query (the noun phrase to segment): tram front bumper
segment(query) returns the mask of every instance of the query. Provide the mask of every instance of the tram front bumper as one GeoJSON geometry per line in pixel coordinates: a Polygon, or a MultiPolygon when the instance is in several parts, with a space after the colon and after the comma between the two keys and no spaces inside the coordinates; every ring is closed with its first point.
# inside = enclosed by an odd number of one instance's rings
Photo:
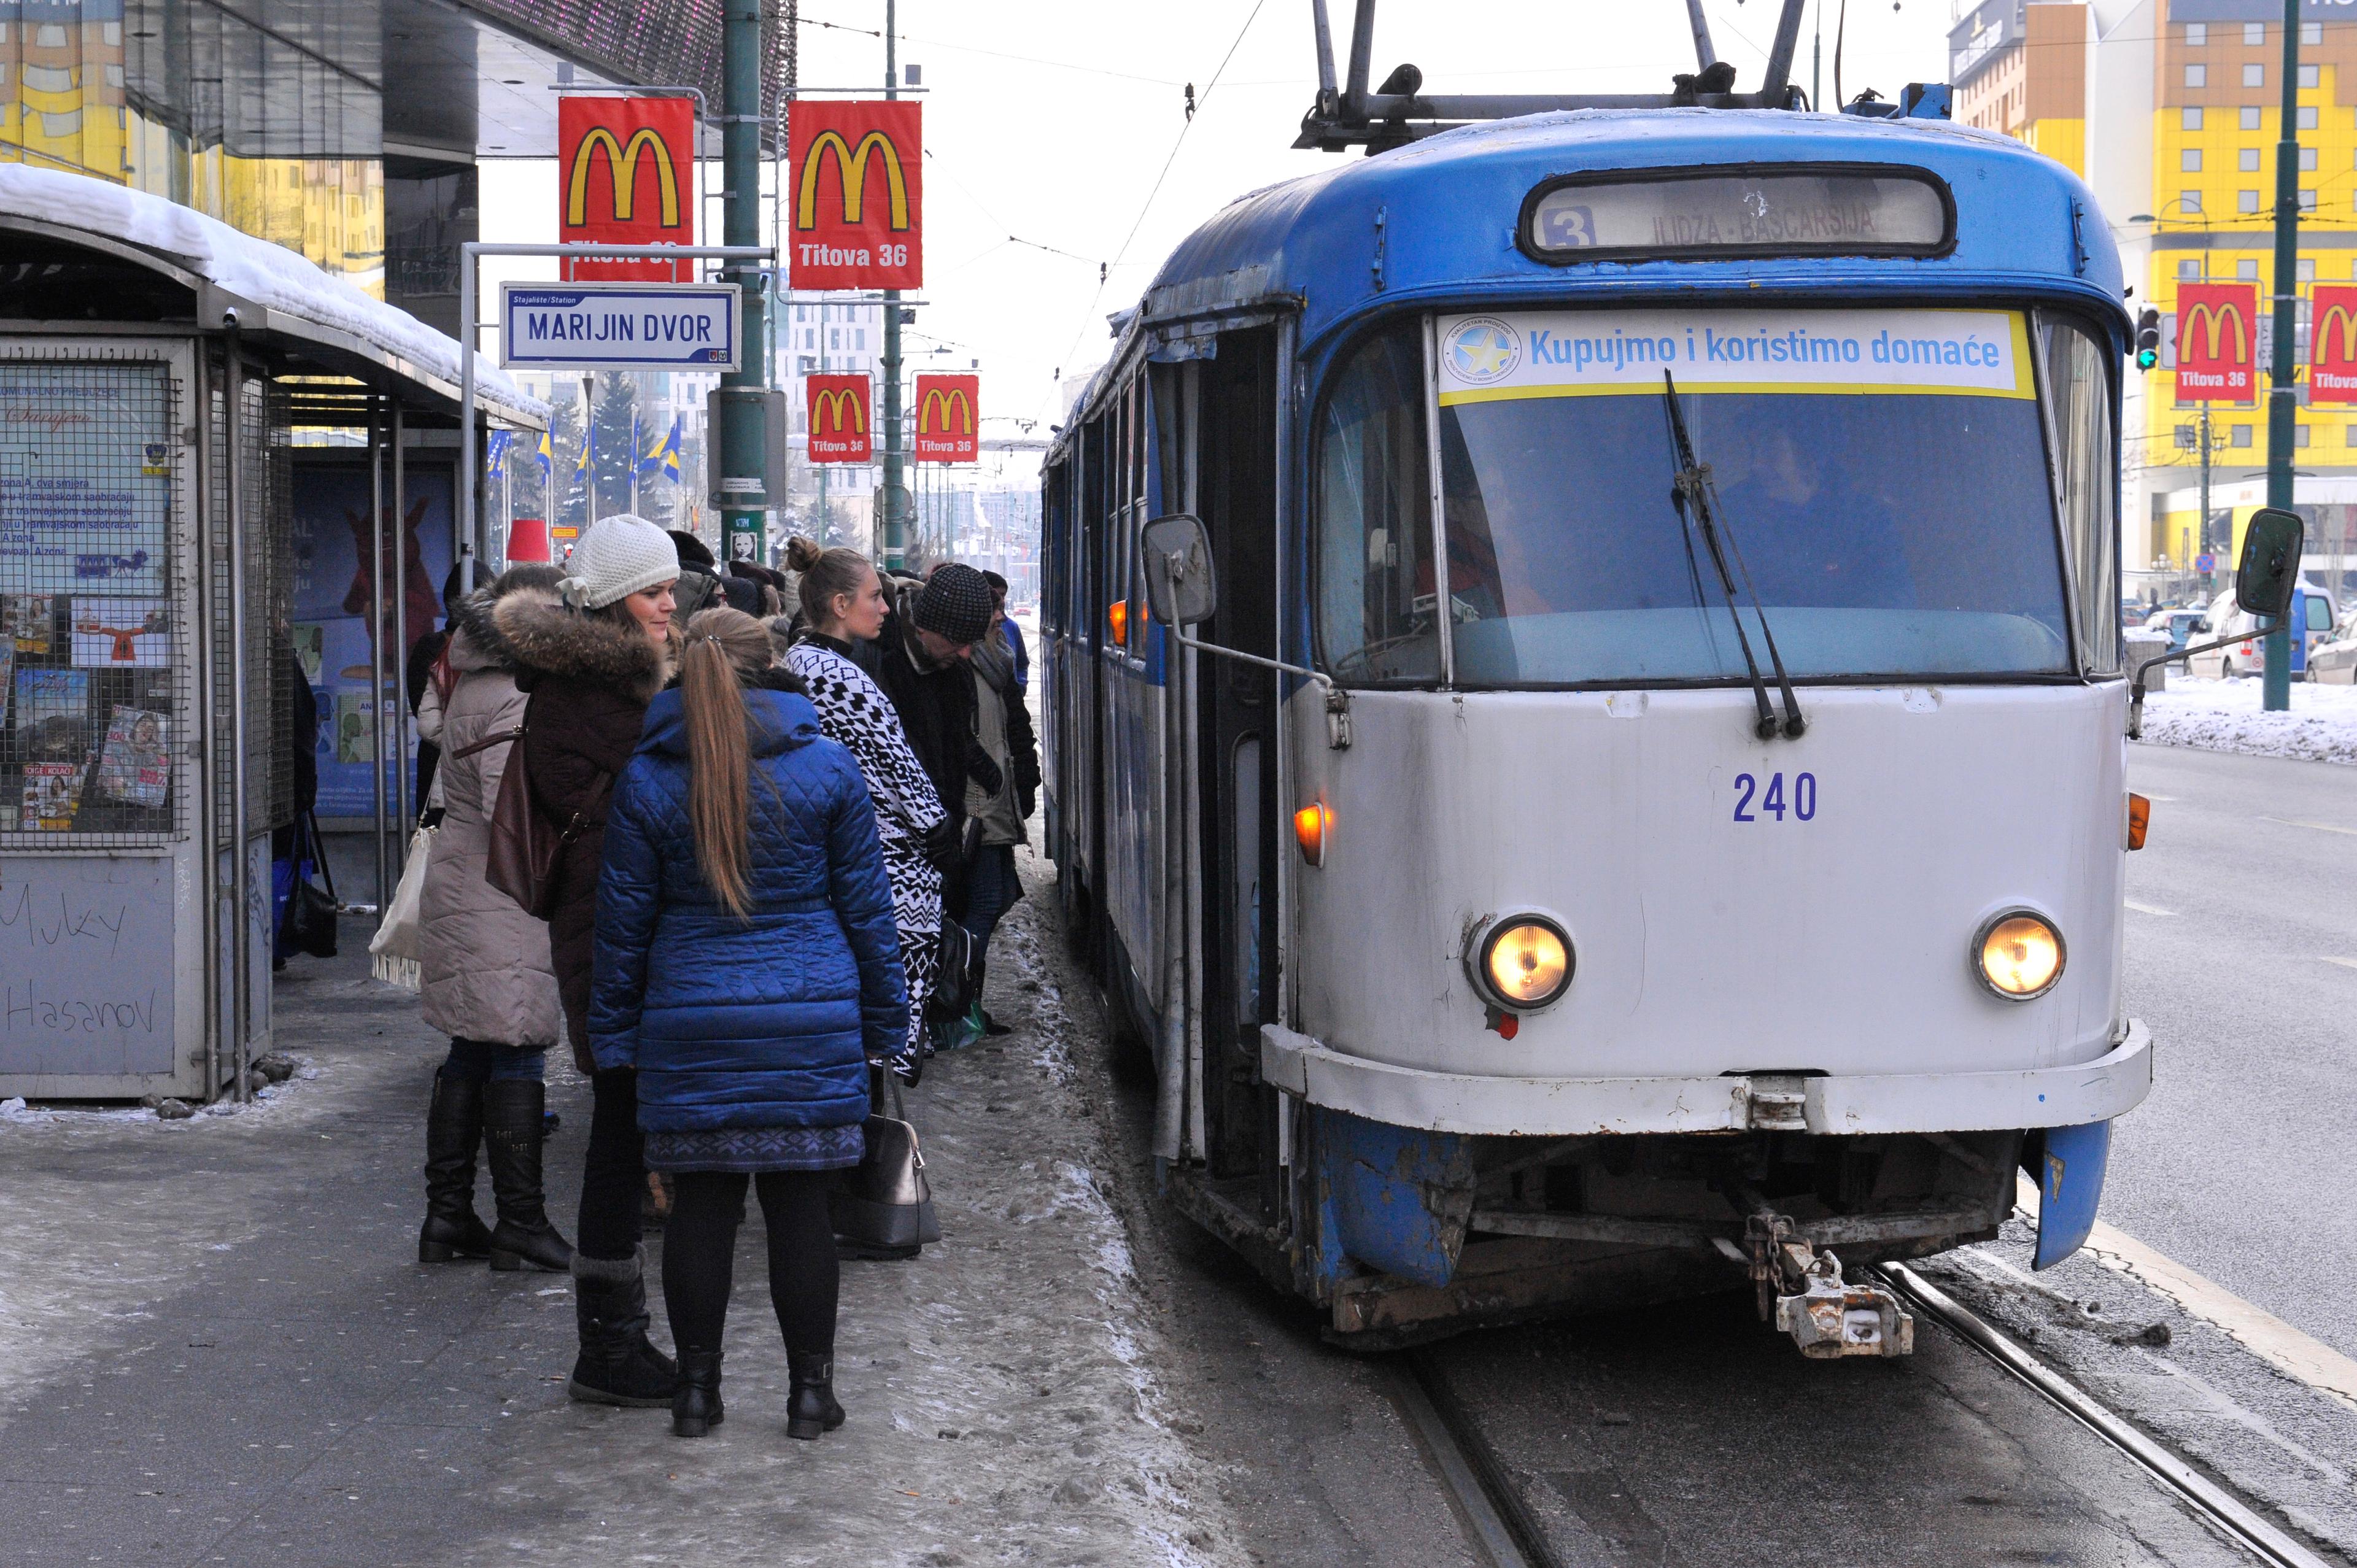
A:
{"type": "Polygon", "coordinates": [[[1470,1134],[1549,1136],[1776,1130],[1833,1134],[1986,1131],[2073,1126],[2108,1121],[2140,1103],[2152,1087],[2152,1042],[2142,1021],[2130,1020],[2121,1039],[2105,1055],[2081,1064],[1987,1072],[1807,1077],[1778,1075],[1618,1078],[1537,1078],[1444,1073],[1384,1064],[1333,1051],[1309,1036],[1272,1024],[1262,1026],[1261,1069],[1265,1081],[1317,1104],[1394,1126],[1470,1134]]]}

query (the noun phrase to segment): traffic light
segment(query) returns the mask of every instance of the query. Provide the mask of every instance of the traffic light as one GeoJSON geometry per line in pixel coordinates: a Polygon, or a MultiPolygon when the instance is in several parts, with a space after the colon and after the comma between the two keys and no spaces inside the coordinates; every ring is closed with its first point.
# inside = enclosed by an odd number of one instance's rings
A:
{"type": "Polygon", "coordinates": [[[2135,360],[2138,370],[2150,371],[2159,362],[2160,334],[2160,314],[2156,307],[2146,306],[2137,314],[2135,360]]]}

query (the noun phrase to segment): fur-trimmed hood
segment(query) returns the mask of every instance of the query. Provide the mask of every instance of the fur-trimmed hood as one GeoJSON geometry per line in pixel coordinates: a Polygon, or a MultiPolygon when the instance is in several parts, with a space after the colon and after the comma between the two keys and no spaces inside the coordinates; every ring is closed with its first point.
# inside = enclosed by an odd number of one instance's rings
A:
{"type": "Polygon", "coordinates": [[[490,608],[489,626],[508,656],[524,675],[564,676],[614,689],[640,703],[649,703],[669,680],[675,661],[670,651],[659,652],[635,627],[567,607],[553,588],[525,587],[500,598],[490,608]]]}
{"type": "Polygon", "coordinates": [[[513,673],[524,667],[495,624],[494,611],[500,599],[529,589],[553,593],[563,575],[554,567],[529,563],[512,566],[498,579],[461,598],[454,605],[449,623],[450,639],[447,657],[452,669],[461,673],[493,668],[513,673]]]}

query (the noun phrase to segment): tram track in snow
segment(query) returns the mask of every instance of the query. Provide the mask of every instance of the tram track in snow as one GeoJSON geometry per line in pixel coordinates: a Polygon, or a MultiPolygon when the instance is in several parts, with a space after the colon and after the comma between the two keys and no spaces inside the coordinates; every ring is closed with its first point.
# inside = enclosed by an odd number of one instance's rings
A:
{"type": "Polygon", "coordinates": [[[1903,1263],[1880,1264],[1875,1271],[1919,1312],[1932,1318],[2128,1457],[2172,1490],[2185,1503],[2257,1559],[2274,1568],[2332,1568],[2328,1560],[2306,1547],[2025,1349],[2022,1346],[1903,1263]]]}
{"type": "MultiPolygon", "coordinates": [[[[1919,1314],[1935,1322],[2168,1487],[2182,1503],[2256,1561],[2275,1568],[2338,1568],[2335,1562],[2310,1550],[2026,1349],[2023,1346],[1903,1263],[1888,1263],[1873,1270],[1919,1314]]],[[[1480,1423],[1458,1398],[1438,1359],[1427,1347],[1401,1351],[1394,1364],[1394,1402],[1426,1450],[1436,1474],[1449,1494],[1476,1559],[1495,1568],[1567,1568],[1506,1465],[1500,1459],[1480,1423]]]]}

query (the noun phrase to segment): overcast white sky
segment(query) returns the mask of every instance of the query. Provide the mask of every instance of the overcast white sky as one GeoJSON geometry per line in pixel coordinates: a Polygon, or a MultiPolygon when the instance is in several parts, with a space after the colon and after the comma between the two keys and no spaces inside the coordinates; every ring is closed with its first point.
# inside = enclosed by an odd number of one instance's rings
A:
{"type": "MultiPolygon", "coordinates": [[[[926,109],[926,305],[905,345],[917,369],[981,360],[985,414],[1046,420],[1059,415],[1055,377],[1102,362],[1108,346],[1104,315],[1135,301],[1169,249],[1229,199],[1256,188],[1328,167],[1339,155],[1289,150],[1316,85],[1308,0],[1200,0],[1175,8],[1122,0],[900,0],[901,62],[921,65],[926,109]],[[1200,109],[1190,126],[1183,116],[1183,90],[1193,82],[1200,109]]],[[[1661,91],[1694,60],[1681,0],[1381,0],[1373,51],[1375,81],[1402,60],[1418,64],[1427,91],[1661,91]]],[[[1943,80],[1947,8],[1934,0],[1855,0],[1848,7],[1841,86],[1850,97],[1867,85],[1892,98],[1906,81],[1943,80]]],[[[811,89],[883,81],[882,0],[804,0],[800,81],[811,89]]],[[[485,166],[481,232],[486,241],[554,240],[556,177],[553,163],[522,161],[485,166]]],[[[1756,87],[1776,17],[1776,0],[1706,0],[1719,53],[1738,67],[1738,89],[1756,87]]],[[[1842,0],[1824,5],[1824,98],[1832,101],[1835,32],[1842,0]]],[[[1329,0],[1339,56],[1346,59],[1351,0],[1329,0]]],[[[1808,85],[1813,3],[1793,74],[1808,85]]]]}

